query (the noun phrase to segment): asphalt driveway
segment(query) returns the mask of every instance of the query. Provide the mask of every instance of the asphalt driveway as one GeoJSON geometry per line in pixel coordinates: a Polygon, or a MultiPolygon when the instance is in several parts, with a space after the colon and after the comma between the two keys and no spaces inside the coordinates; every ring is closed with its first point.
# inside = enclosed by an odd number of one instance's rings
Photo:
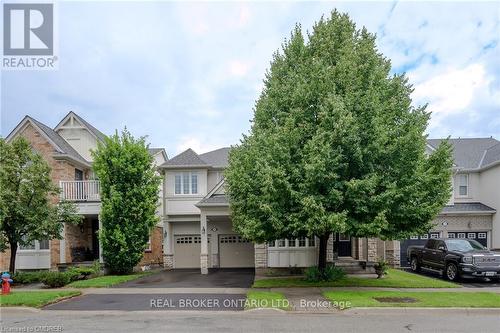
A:
{"type": "Polygon", "coordinates": [[[211,269],[207,275],[201,275],[199,269],[184,269],[166,270],[135,280],[131,281],[115,286],[115,288],[249,288],[253,284],[255,272],[253,268],[249,269],[245,268],[237,268],[231,269],[211,269]]]}

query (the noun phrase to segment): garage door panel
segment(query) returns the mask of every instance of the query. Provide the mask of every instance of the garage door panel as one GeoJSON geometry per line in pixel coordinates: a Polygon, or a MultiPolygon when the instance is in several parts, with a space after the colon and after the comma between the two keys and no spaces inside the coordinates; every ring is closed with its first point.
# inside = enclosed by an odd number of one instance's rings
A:
{"type": "Polygon", "coordinates": [[[448,232],[448,238],[452,238],[469,239],[478,241],[478,242],[484,246],[487,246],[487,232],[485,231],[450,231],[452,232],[448,232]]]}
{"type": "Polygon", "coordinates": [[[238,235],[219,235],[219,242],[220,266],[222,268],[250,267],[254,267],[254,244],[246,240],[238,235]]]}
{"type": "MultiPolygon", "coordinates": [[[[201,239],[200,235],[174,235],[174,254],[175,268],[200,268],[201,239]]],[[[209,255],[209,268],[210,266],[210,253],[209,255]]]]}

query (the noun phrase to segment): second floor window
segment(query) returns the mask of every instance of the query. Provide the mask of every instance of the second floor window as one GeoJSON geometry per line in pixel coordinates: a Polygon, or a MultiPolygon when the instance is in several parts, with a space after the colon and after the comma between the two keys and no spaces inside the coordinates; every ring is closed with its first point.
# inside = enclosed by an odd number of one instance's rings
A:
{"type": "Polygon", "coordinates": [[[198,174],[195,172],[182,172],[175,175],[175,182],[174,187],[175,185],[174,194],[198,194],[198,174]]]}
{"type": "Polygon", "coordinates": [[[457,175],[458,185],[458,192],[459,196],[467,196],[468,194],[468,174],[459,174],[457,175]]]}

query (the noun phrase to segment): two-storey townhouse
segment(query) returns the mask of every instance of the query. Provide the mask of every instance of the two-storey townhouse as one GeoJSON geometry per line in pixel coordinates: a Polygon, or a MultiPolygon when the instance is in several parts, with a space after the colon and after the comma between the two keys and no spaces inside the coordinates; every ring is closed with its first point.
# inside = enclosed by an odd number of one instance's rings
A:
{"type": "MultiPolygon", "coordinates": [[[[453,161],[454,159],[452,186],[453,186],[452,194],[448,203],[434,221],[434,227],[428,234],[412,236],[409,240],[402,241],[400,248],[401,265],[405,267],[409,266],[406,257],[406,250],[409,245],[423,245],[428,238],[436,238],[440,237],[473,239],[490,248],[500,248],[500,216],[497,212],[500,207],[500,142],[493,138],[458,138],[449,140],[453,148],[453,161]]],[[[429,152],[438,147],[443,139],[428,139],[428,146],[429,152]]]]}
{"type": "MultiPolygon", "coordinates": [[[[96,260],[103,261],[98,239],[100,206],[100,183],[92,169],[92,161],[91,150],[96,149],[98,142],[104,141],[105,135],[74,112],[69,112],[56,126],[52,128],[29,116],[25,117],[5,139],[10,141],[19,136],[25,137],[30,143],[33,149],[42,155],[51,168],[51,176],[53,181],[61,190],[60,198],[54,198],[54,204],[59,200],[74,201],[79,213],[83,216],[82,223],[78,225],[64,224],[62,239],[38,240],[26,246],[20,247],[17,253],[16,269],[28,270],[33,269],[60,269],[69,265],[86,264],[96,260]]],[[[141,264],[162,263],[163,228],[161,222],[152,233],[150,242],[141,264]]],[[[158,148],[149,150],[154,158],[155,165],[160,165],[168,159],[164,149],[158,148]]],[[[8,250],[0,254],[0,261],[1,269],[8,269],[8,265],[10,254],[8,250]]],[[[159,208],[159,216],[162,208],[159,208]]]]}
{"type": "MultiPolygon", "coordinates": [[[[200,268],[202,274],[206,274],[209,268],[242,267],[255,267],[256,271],[294,267],[307,267],[317,264],[318,243],[315,238],[280,239],[264,244],[252,244],[232,230],[229,201],[225,194],[223,172],[228,163],[227,159],[229,148],[223,148],[203,154],[198,154],[190,148],[160,166],[164,176],[164,262],[166,268],[200,268]]],[[[372,262],[383,257],[393,266],[406,266],[406,248],[410,245],[423,243],[430,237],[444,237],[471,238],[491,247],[500,247],[500,219],[495,211],[500,205],[500,142],[491,138],[479,139],[452,139],[454,164],[453,171],[453,196],[434,222],[434,228],[427,235],[415,236],[408,240],[396,241],[356,238],[341,234],[332,234],[328,244],[328,262],[336,261],[338,265],[355,270],[355,261],[363,268],[366,261],[372,262]]],[[[436,148],[441,139],[427,141],[429,152],[436,148]]]]}

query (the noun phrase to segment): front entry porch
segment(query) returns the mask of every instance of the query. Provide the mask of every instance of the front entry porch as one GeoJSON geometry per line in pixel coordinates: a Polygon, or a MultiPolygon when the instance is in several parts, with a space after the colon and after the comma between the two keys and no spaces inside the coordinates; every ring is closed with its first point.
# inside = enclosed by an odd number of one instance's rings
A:
{"type": "Polygon", "coordinates": [[[98,215],[84,215],[81,223],[74,225],[64,224],[63,238],[60,242],[60,246],[59,261],[57,265],[58,269],[63,269],[68,266],[79,265],[89,265],[96,260],[102,261],[100,245],[99,244],[98,235],[100,224],[98,215]]]}

